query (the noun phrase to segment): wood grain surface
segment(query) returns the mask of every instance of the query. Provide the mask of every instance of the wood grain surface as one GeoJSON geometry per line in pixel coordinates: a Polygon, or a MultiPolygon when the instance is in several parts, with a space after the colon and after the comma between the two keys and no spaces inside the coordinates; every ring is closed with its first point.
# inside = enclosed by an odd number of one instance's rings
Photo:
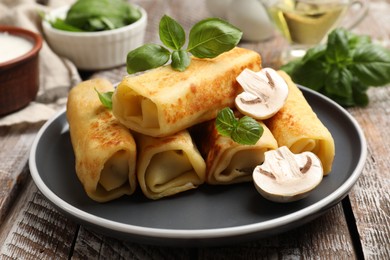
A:
{"type": "MultiPolygon", "coordinates": [[[[388,130],[390,126],[390,85],[385,87],[371,88],[369,91],[370,103],[367,107],[347,109],[362,127],[368,143],[368,156],[362,175],[347,197],[341,202],[321,216],[307,224],[279,235],[247,243],[221,247],[197,248],[176,248],[145,245],[119,240],[96,233],[80,225],[58,211],[39,191],[29,175],[28,158],[32,142],[42,124],[23,124],[0,128],[0,259],[269,259],[390,259],[390,144],[388,130]]],[[[149,16],[145,42],[158,42],[157,27],[162,14],[167,14],[175,18],[188,30],[194,22],[209,16],[203,1],[179,0],[136,0],[135,2],[147,9],[149,16]]],[[[367,34],[385,43],[390,34],[390,1],[371,1],[369,16],[353,31],[367,34]]],[[[262,42],[241,42],[241,46],[258,51],[262,55],[264,67],[272,67],[276,68],[280,65],[278,59],[281,50],[286,47],[286,42],[276,33],[272,39],[262,42]]],[[[108,70],[88,73],[88,77],[105,77],[114,83],[120,81],[126,74],[125,66],[108,70]]]]}

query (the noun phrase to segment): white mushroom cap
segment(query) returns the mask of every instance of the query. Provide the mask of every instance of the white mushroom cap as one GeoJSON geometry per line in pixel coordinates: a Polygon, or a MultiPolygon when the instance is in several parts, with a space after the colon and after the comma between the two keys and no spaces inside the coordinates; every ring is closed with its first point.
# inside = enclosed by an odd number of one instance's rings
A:
{"type": "Polygon", "coordinates": [[[267,151],[265,154],[265,160],[263,164],[256,167],[253,173],[253,178],[255,186],[259,193],[267,199],[277,202],[289,202],[301,199],[307,196],[313,189],[319,185],[323,177],[323,168],[320,160],[313,152],[304,152],[300,154],[293,154],[285,145],[275,150],[267,151]]]}
{"type": "Polygon", "coordinates": [[[237,109],[244,114],[259,120],[270,118],[282,108],[288,96],[288,86],[284,79],[274,70],[271,68],[263,68],[260,72],[255,72],[245,68],[237,78],[237,80],[244,90],[244,91],[236,97],[235,102],[237,109]]]}

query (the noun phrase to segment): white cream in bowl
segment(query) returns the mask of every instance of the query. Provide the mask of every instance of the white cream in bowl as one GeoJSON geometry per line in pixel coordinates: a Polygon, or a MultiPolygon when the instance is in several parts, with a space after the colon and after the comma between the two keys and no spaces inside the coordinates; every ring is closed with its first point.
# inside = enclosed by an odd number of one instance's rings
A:
{"type": "Polygon", "coordinates": [[[0,44],[1,48],[0,55],[0,63],[15,59],[29,52],[33,47],[33,46],[32,42],[22,37],[19,37],[15,35],[10,34],[6,32],[0,32],[0,44]]]}

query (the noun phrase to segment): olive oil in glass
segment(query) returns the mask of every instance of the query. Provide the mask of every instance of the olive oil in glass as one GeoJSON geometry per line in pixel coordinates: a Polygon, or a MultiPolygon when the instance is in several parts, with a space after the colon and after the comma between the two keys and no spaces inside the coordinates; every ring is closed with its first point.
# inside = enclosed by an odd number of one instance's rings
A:
{"type": "Polygon", "coordinates": [[[288,61],[294,58],[300,57],[304,55],[307,49],[319,43],[324,39],[328,32],[336,26],[346,11],[349,5],[349,1],[345,0],[279,0],[268,6],[268,11],[273,21],[283,35],[289,42],[291,44],[290,49],[289,57],[284,57],[285,61],[288,61]]]}

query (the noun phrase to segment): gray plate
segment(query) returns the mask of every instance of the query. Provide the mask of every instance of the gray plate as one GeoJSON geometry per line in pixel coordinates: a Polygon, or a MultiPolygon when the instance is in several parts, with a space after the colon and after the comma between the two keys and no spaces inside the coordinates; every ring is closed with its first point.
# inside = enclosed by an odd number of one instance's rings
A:
{"type": "Polygon", "coordinates": [[[121,198],[111,202],[101,204],[93,201],[86,196],[74,170],[74,157],[64,109],[41,128],[32,147],[29,163],[32,177],[39,189],[55,207],[78,222],[96,231],[116,238],[157,245],[184,246],[223,245],[247,241],[280,233],[308,222],[314,219],[344,198],[355,183],[362,171],[367,154],[366,141],[360,127],[348,112],[329,99],[306,88],[302,88],[304,94],[316,113],[333,135],[336,146],[336,155],[332,171],[307,198],[293,203],[280,204],[267,201],[258,194],[252,183],[224,186],[214,186],[204,185],[196,189],[156,201],[147,200],[139,189],[134,195],[121,198]]]}

